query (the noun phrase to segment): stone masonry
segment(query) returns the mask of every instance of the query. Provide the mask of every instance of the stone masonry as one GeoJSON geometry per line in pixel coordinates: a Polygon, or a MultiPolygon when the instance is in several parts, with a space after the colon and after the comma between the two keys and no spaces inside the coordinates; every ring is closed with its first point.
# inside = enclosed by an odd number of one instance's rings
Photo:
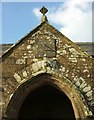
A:
{"type": "Polygon", "coordinates": [[[63,82],[63,80],[70,83],[70,86],[74,86],[73,87],[76,91],[78,96],[82,102],[83,104],[83,109],[85,110],[85,114],[83,118],[87,118],[89,116],[93,116],[94,112],[94,93],[93,95],[94,90],[94,86],[93,65],[94,61],[92,57],[87,54],[87,53],[82,51],[81,48],[71,41],[65,36],[57,30],[44,19],[45,20],[38,26],[19,41],[10,48],[7,52],[2,55],[0,66],[2,66],[2,81],[0,84],[0,93],[2,94],[3,100],[0,101],[0,105],[2,114],[2,118],[4,116],[8,117],[6,113],[8,105],[12,98],[15,92],[21,85],[29,80],[34,77],[40,74],[45,73],[49,74],[58,78],[63,82]]]}

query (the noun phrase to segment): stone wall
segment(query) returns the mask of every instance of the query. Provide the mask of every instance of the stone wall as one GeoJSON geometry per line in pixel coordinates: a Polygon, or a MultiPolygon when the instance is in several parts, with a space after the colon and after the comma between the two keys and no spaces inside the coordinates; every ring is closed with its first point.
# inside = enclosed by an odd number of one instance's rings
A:
{"type": "Polygon", "coordinates": [[[93,113],[94,99],[93,93],[94,89],[93,80],[94,80],[93,75],[93,64],[94,60],[87,53],[82,51],[80,47],[79,47],[68,39],[67,37],[63,35],[59,32],[52,26],[48,23],[44,22],[17,43],[7,52],[3,55],[1,64],[2,66],[2,88],[5,90],[1,92],[3,96],[3,101],[0,105],[4,106],[2,107],[3,114],[3,116],[7,108],[9,102],[14,93],[17,89],[20,86],[25,82],[29,80],[33,77],[39,75],[37,74],[46,73],[58,76],[58,77],[63,78],[67,81],[69,81],[74,88],[77,89],[78,92],[81,98],[81,99],[86,106],[86,115],[92,115],[93,113]],[[52,52],[48,54],[51,54],[50,57],[45,56],[44,57],[46,45],[45,47],[39,46],[44,42],[49,44],[52,50],[56,52],[56,56],[52,55],[55,54],[52,52]],[[52,41],[56,39],[56,48],[52,47],[52,41]],[[38,54],[38,57],[36,57],[36,54],[38,54]],[[41,55],[42,52],[42,57],[41,55]]]}

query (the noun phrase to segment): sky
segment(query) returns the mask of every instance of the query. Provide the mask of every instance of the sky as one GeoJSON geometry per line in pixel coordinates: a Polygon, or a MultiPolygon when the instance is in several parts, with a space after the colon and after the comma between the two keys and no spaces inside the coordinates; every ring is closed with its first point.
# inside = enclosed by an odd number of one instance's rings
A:
{"type": "Polygon", "coordinates": [[[14,0],[14,2],[11,0],[2,0],[2,2],[0,4],[0,17],[2,13],[2,19],[0,19],[0,27],[2,24],[2,29],[0,29],[0,39],[2,36],[2,41],[1,39],[0,43],[6,44],[11,43],[15,43],[23,37],[29,32],[33,29],[38,25],[40,24],[40,20],[42,15],[39,11],[43,5],[44,6],[47,7],[48,11],[47,16],[49,23],[52,25],[74,42],[92,42],[92,1],[94,0],[62,0],[62,2],[50,1],[50,2],[46,0],[45,1],[44,3],[43,0],[42,0],[38,2],[35,0],[36,2],[28,0],[27,1],[18,0],[21,2],[18,2],[14,0]]]}

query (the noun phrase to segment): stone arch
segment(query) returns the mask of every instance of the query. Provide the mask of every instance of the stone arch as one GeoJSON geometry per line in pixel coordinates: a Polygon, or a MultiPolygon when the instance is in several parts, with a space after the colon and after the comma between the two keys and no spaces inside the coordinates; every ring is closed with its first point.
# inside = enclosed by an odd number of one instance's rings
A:
{"type": "Polygon", "coordinates": [[[21,84],[17,89],[13,95],[8,105],[6,112],[6,117],[12,119],[10,118],[14,119],[18,119],[18,115],[22,104],[30,92],[34,91],[37,88],[46,84],[49,84],[55,87],[66,94],[66,95],[70,100],[73,107],[74,112],[75,116],[76,119],[78,120],[78,118],[82,119],[86,117],[89,113],[89,112],[86,105],[83,102],[78,92],[74,86],[69,82],[64,79],[65,78],[61,79],[62,78],[55,76],[57,75],[53,75],[46,73],[43,73],[39,74],[33,77],[27,81],[21,84]]]}

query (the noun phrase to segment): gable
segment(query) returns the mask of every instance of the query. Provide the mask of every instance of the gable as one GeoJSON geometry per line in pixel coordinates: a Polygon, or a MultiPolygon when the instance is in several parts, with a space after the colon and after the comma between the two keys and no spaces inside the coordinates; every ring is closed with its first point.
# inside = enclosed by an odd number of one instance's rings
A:
{"type": "MultiPolygon", "coordinates": [[[[45,54],[46,54],[49,59],[56,58],[59,62],[60,63],[69,71],[71,70],[70,77],[68,77],[72,79],[72,74],[75,71],[74,77],[77,74],[81,74],[86,77],[86,74],[84,74],[83,70],[86,71],[88,77],[89,76],[88,73],[87,67],[92,68],[92,59],[88,56],[86,52],[82,51],[78,46],[68,39],[68,38],[58,31],[52,26],[47,22],[45,22],[41,24],[36,28],[28,34],[17,43],[8,51],[4,54],[2,58],[3,62],[3,68],[6,67],[6,71],[4,71],[4,75],[9,76],[12,68],[13,74],[15,73],[13,72],[19,71],[26,66],[32,65],[33,62],[39,59],[40,60],[42,60],[45,54]],[[10,71],[9,69],[10,67],[10,71]],[[73,68],[75,69],[72,69],[73,68]]],[[[66,71],[65,74],[67,77],[66,71]]]]}
{"type": "MultiPolygon", "coordinates": [[[[30,32],[15,44],[3,54],[2,59],[2,61],[8,57],[11,53],[17,49],[19,50],[23,49],[21,50],[25,50],[29,48],[29,46],[26,48],[27,45],[30,45],[31,47],[31,48],[33,47],[32,51],[33,50],[35,51],[39,46],[41,47],[43,47],[43,45],[41,44],[41,46],[40,46],[40,44],[39,45],[40,42],[43,43],[42,41],[47,42],[47,44],[50,44],[51,40],[53,42],[55,39],[56,41],[57,51],[58,53],[59,48],[62,48],[61,51],[68,47],[71,48],[71,47],[75,48],[76,51],[81,52],[79,53],[85,56],[89,56],[83,51],[82,51],[80,47],[79,47],[65,36],[57,30],[47,22],[44,22],[40,24],[40,25],[30,32]]],[[[54,43],[52,43],[53,45],[51,47],[53,46],[54,50],[55,49],[54,47],[54,43]]],[[[63,54],[64,51],[61,53],[63,54]]],[[[38,49],[38,50],[42,51],[39,49],[38,49]]],[[[68,54],[68,51],[67,52],[68,54]]]]}
{"type": "MultiPolygon", "coordinates": [[[[27,81],[33,77],[43,72],[45,72],[49,71],[50,74],[54,73],[54,71],[57,76],[63,76],[66,80],[71,81],[71,85],[75,86],[79,89],[78,90],[83,92],[87,98],[85,99],[92,100],[92,63],[93,61],[88,54],[81,50],[78,46],[68,39],[68,38],[58,31],[52,26],[47,22],[44,22],[41,24],[18,42],[9,49],[2,57],[2,64],[3,68],[2,71],[3,83],[3,87],[7,89],[5,89],[5,94],[9,93],[8,94],[8,97],[16,90],[18,86],[19,86],[26,81],[27,81]],[[45,56],[47,60],[48,58],[48,61],[45,60],[45,56]],[[47,63],[46,65],[44,64],[47,63]]],[[[91,104],[91,101],[88,103],[91,104]]]]}

